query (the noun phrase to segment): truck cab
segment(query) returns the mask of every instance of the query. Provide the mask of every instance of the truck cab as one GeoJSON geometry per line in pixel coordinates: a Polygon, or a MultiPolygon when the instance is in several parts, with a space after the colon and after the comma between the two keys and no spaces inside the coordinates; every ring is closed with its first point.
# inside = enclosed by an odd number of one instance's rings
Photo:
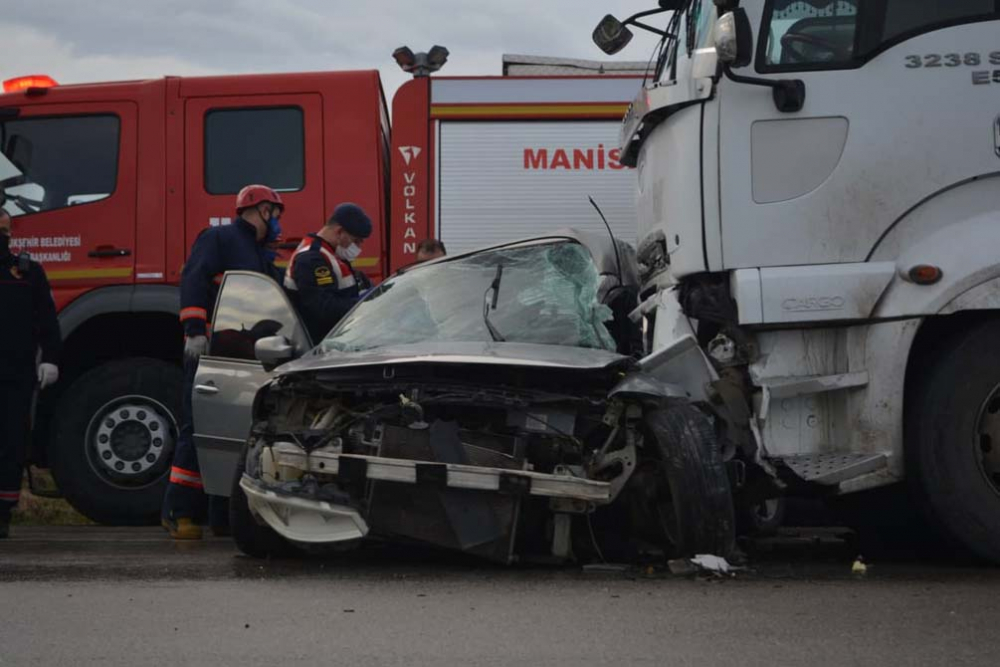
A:
{"type": "Polygon", "coordinates": [[[36,418],[33,460],[50,464],[60,490],[75,507],[94,520],[117,524],[156,522],[176,437],[181,388],[180,360],[183,337],[178,318],[180,273],[195,237],[209,226],[231,224],[236,193],[247,183],[265,183],[279,191],[287,204],[279,266],[304,235],[320,228],[338,202],[355,201],[369,212],[377,227],[354,266],[377,279],[386,272],[387,248],[389,118],[377,71],[178,78],[62,86],[40,78],[12,83],[0,100],[0,179],[13,220],[13,249],[26,251],[43,264],[53,288],[64,341],[60,383],[42,394],[36,418]]]}
{"type": "Polygon", "coordinates": [[[764,495],[782,492],[840,496],[905,481],[929,520],[980,556],[1000,562],[1000,435],[993,416],[1000,408],[1000,361],[991,342],[1000,331],[1000,231],[1000,45],[1000,4],[992,0],[808,0],[663,0],[660,7],[622,21],[607,16],[595,32],[595,42],[610,52],[623,48],[631,26],[659,31],[663,37],[652,78],[639,93],[622,122],[622,162],[637,167],[639,228],[649,352],[668,349],[685,335],[694,335],[711,367],[709,397],[723,416],[749,473],[774,482],[764,495]],[[650,26],[652,15],[667,17],[650,26]]]}

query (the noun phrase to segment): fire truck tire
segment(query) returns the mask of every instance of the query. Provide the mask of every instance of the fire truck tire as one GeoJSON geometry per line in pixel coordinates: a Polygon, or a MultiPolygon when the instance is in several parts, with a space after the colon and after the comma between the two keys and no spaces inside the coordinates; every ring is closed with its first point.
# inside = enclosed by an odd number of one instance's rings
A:
{"type": "Polygon", "coordinates": [[[647,412],[646,424],[663,464],[663,485],[657,509],[662,527],[667,539],[667,551],[673,555],[687,557],[699,554],[712,554],[729,558],[735,553],[735,523],[733,499],[729,479],[717,437],[708,417],[692,404],[678,404],[647,412]]]}
{"type": "Polygon", "coordinates": [[[939,343],[937,354],[922,368],[907,395],[906,416],[906,458],[910,480],[919,502],[933,524],[977,556],[1000,565],[1000,345],[1000,320],[990,320],[961,332],[939,343]]]}
{"type": "Polygon", "coordinates": [[[161,506],[177,436],[183,384],[182,369],[163,361],[147,358],[129,358],[106,363],[80,375],[62,396],[53,417],[54,422],[49,444],[49,459],[53,475],[60,490],[73,507],[91,520],[107,525],[150,525],[159,523],[161,506]]]}
{"type": "Polygon", "coordinates": [[[231,534],[238,548],[245,554],[254,558],[286,557],[296,554],[295,547],[269,527],[258,522],[249,508],[247,497],[239,483],[245,469],[248,449],[244,447],[233,481],[229,504],[229,517],[231,534]]]}

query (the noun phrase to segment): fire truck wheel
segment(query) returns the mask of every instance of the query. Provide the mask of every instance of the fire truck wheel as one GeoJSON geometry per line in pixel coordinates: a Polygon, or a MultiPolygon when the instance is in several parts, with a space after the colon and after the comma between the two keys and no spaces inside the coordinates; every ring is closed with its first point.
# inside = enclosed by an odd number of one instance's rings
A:
{"type": "Polygon", "coordinates": [[[663,463],[663,483],[657,508],[661,526],[667,538],[667,551],[678,556],[692,556],[698,554],[712,554],[729,558],[735,551],[735,524],[733,500],[728,476],[716,434],[707,416],[691,404],[679,404],[647,412],[646,425],[663,463]]]}
{"type": "Polygon", "coordinates": [[[92,520],[107,525],[145,525],[159,523],[160,509],[177,436],[183,381],[182,369],[163,361],[145,358],[133,358],[106,363],[81,375],[63,395],[54,415],[54,426],[49,444],[49,461],[58,487],[73,507],[92,520]]]}
{"type": "Polygon", "coordinates": [[[1000,320],[991,320],[970,328],[938,344],[939,352],[910,388],[906,409],[906,458],[909,474],[922,505],[932,522],[979,557],[1000,565],[1000,345],[1000,320]]]}
{"type": "Polygon", "coordinates": [[[231,534],[237,546],[244,554],[256,558],[281,557],[295,555],[295,547],[269,527],[258,522],[249,508],[247,497],[239,483],[245,469],[248,448],[244,448],[234,477],[229,504],[231,534]]]}

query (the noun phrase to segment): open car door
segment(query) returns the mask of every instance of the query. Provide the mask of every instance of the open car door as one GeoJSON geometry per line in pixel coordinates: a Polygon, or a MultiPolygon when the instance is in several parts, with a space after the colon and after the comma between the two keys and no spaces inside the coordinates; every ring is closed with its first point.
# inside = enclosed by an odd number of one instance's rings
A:
{"type": "Polygon", "coordinates": [[[195,379],[192,400],[195,439],[205,492],[212,495],[229,496],[240,455],[250,432],[254,399],[259,389],[272,376],[255,354],[255,343],[266,338],[282,337],[291,348],[293,357],[300,356],[312,348],[311,340],[283,289],[269,277],[254,272],[234,271],[224,275],[216,304],[208,353],[201,357],[195,379]]]}

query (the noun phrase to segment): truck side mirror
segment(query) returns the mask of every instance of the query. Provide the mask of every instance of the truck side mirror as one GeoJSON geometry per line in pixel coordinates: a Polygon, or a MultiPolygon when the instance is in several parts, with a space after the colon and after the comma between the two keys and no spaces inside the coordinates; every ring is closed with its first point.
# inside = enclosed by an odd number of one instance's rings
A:
{"type": "Polygon", "coordinates": [[[749,65],[752,59],[753,51],[753,40],[752,29],[747,15],[744,9],[738,8],[724,14],[717,21],[714,34],[715,48],[719,61],[733,68],[740,68],[749,65]]]}
{"type": "Polygon", "coordinates": [[[608,14],[601,21],[595,29],[592,35],[593,42],[604,52],[609,55],[618,53],[631,41],[633,34],[624,24],[612,15],[608,14]]]}
{"type": "Polygon", "coordinates": [[[260,361],[266,371],[269,371],[282,364],[290,360],[294,357],[295,350],[293,345],[286,337],[278,335],[262,338],[256,341],[254,348],[256,360],[260,361]]]}

